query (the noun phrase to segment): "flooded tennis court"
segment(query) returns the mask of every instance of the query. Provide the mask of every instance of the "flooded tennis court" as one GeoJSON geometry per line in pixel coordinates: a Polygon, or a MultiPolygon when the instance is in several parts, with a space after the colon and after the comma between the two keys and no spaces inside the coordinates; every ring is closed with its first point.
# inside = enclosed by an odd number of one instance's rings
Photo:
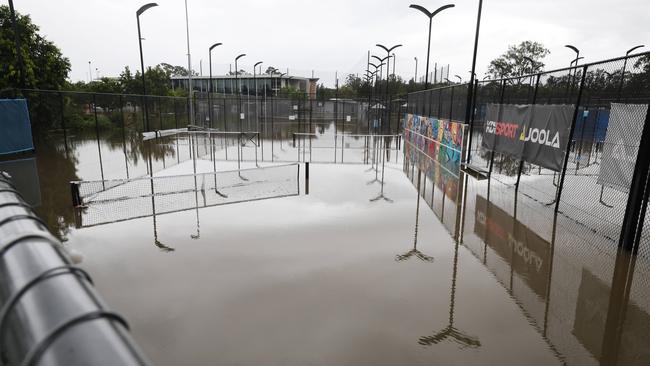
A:
{"type": "MultiPolygon", "coordinates": [[[[305,194],[305,165],[283,161],[255,161],[251,153],[244,162],[225,160],[180,153],[183,139],[153,146],[134,138],[127,151],[107,138],[100,140],[102,172],[99,168],[96,140],[80,136],[71,138],[68,152],[55,140],[39,142],[32,168],[38,176],[39,212],[82,268],[87,270],[108,305],[128,319],[133,337],[154,365],[204,364],[247,365],[466,365],[470,364],[507,365],[599,364],[608,351],[606,337],[617,336],[627,339],[646,332],[650,327],[645,282],[635,283],[632,299],[620,306],[631,314],[622,328],[612,330],[606,324],[608,305],[619,284],[610,282],[617,263],[604,258],[616,257],[615,249],[602,249],[600,259],[586,255],[590,250],[579,234],[554,234],[553,219],[524,199],[518,203],[522,214],[512,210],[508,188],[464,176],[467,202],[463,212],[436,187],[423,188],[418,197],[412,172],[397,149],[383,167],[383,199],[374,200],[382,191],[382,164],[373,170],[372,158],[363,147],[357,152],[346,151],[352,163],[310,164],[309,195],[305,194]],[[157,178],[201,174],[220,179],[217,188],[234,202],[209,203],[220,198],[209,188],[192,189],[182,194],[158,194],[164,183],[152,193],[120,198],[117,205],[89,202],[83,210],[73,210],[69,182],[125,178],[125,160],[131,178],[146,175],[150,169],[157,178]],[[461,241],[452,239],[457,216],[461,218],[461,241]],[[148,162],[147,157],[162,146],[172,146],[148,162]]],[[[624,342],[617,352],[620,364],[643,364],[648,357],[646,340],[637,337],[634,342],[624,342]]],[[[288,138],[280,151],[292,156],[299,151],[288,138]]],[[[647,271],[646,261],[638,260],[636,271],[647,271]]],[[[127,183],[112,189],[140,191],[127,183]]]]}

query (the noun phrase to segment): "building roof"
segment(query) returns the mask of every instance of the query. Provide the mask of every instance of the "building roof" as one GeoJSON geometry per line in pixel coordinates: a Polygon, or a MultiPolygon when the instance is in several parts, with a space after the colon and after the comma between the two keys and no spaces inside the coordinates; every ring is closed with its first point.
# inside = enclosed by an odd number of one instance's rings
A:
{"type": "MultiPolygon", "coordinates": [[[[240,79],[255,78],[274,78],[287,80],[288,79],[300,81],[308,81],[315,82],[319,80],[319,78],[309,78],[297,76],[287,75],[280,76],[280,74],[258,74],[254,76],[253,74],[240,74],[236,76],[240,79]]],[[[234,79],[236,75],[213,75],[211,79],[234,79]]],[[[185,80],[189,78],[186,76],[172,76],[171,79],[174,80],[185,80]]],[[[209,76],[205,75],[199,76],[192,76],[192,79],[209,79],[209,76]]]]}

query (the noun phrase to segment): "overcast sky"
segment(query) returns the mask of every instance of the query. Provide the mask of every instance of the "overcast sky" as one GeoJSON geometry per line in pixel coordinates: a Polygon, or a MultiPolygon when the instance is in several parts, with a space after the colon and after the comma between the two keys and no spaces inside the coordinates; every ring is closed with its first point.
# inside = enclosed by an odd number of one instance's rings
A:
{"type": "MultiPolygon", "coordinates": [[[[250,72],[252,63],[262,60],[265,66],[274,66],[293,75],[310,76],[311,70],[327,84],[331,83],[335,70],[341,75],[364,72],[368,50],[380,56],[386,56],[375,44],[404,44],[397,51],[397,73],[411,79],[415,70],[414,56],[420,60],[418,72],[422,76],[425,67],[428,20],[423,14],[407,7],[414,0],[238,0],[232,1],[188,0],[192,67],[198,72],[203,59],[203,74],[208,75],[208,47],[217,41],[225,44],[213,50],[213,74],[228,72],[229,65],[238,53],[247,53],[240,66],[250,72]]],[[[504,52],[508,46],[527,40],[542,42],[552,52],[545,60],[547,69],[567,66],[574,54],[563,46],[568,43],[579,47],[585,63],[623,55],[627,49],[638,44],[647,44],[650,51],[650,0],[484,0],[477,66],[478,74],[482,77],[490,61],[504,52]]],[[[93,78],[98,68],[100,76],[117,76],[126,64],[133,70],[140,69],[135,11],[148,0],[13,0],[18,12],[29,14],[45,36],[59,46],[72,63],[70,80],[88,80],[88,61],[92,62],[93,78]]],[[[455,0],[455,8],[443,11],[434,18],[431,46],[431,69],[434,62],[451,65],[451,74],[469,78],[478,0],[455,0]]],[[[150,9],[141,16],[145,65],[150,66],[163,62],[187,66],[184,0],[157,0],[159,7],[150,9]]],[[[431,10],[447,3],[442,1],[416,0],[420,4],[431,10]]],[[[0,4],[8,4],[8,0],[0,0],[0,4]]]]}

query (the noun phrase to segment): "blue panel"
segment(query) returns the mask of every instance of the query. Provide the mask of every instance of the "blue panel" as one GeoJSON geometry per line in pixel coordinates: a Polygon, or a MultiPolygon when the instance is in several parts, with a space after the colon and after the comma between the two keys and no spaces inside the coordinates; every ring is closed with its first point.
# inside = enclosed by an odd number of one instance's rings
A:
{"type": "Polygon", "coordinates": [[[26,99],[0,99],[0,155],[32,150],[34,149],[33,145],[30,120],[26,99]]]}

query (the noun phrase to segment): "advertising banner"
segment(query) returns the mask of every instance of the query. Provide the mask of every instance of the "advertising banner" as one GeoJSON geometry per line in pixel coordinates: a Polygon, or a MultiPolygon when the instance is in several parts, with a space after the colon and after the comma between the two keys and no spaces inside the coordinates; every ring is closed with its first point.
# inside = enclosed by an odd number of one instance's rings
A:
{"type": "Polygon", "coordinates": [[[486,110],[486,121],[482,144],[485,149],[506,154],[518,159],[556,171],[561,171],[567,149],[574,107],[570,105],[514,105],[488,104],[486,110]]]}
{"type": "Polygon", "coordinates": [[[474,233],[499,255],[505,261],[511,265],[515,273],[519,274],[531,289],[541,298],[546,299],[546,289],[550,266],[550,243],[509,214],[480,195],[476,195],[476,200],[474,233]]]}
{"type": "Polygon", "coordinates": [[[631,104],[611,103],[610,118],[604,143],[599,175],[597,182],[602,185],[608,186],[623,192],[628,192],[629,188],[631,184],[637,158],[639,143],[648,108],[648,104],[631,104]]]}
{"type": "Polygon", "coordinates": [[[0,139],[0,155],[9,154],[26,151],[34,150],[29,113],[27,103],[25,99],[0,99],[0,121],[2,124],[3,133],[0,139]]]}
{"type": "Polygon", "coordinates": [[[404,130],[405,150],[406,158],[413,164],[417,165],[425,174],[434,183],[455,203],[457,198],[464,129],[464,124],[447,120],[410,114],[406,114],[404,119],[405,123],[404,130]]]}

